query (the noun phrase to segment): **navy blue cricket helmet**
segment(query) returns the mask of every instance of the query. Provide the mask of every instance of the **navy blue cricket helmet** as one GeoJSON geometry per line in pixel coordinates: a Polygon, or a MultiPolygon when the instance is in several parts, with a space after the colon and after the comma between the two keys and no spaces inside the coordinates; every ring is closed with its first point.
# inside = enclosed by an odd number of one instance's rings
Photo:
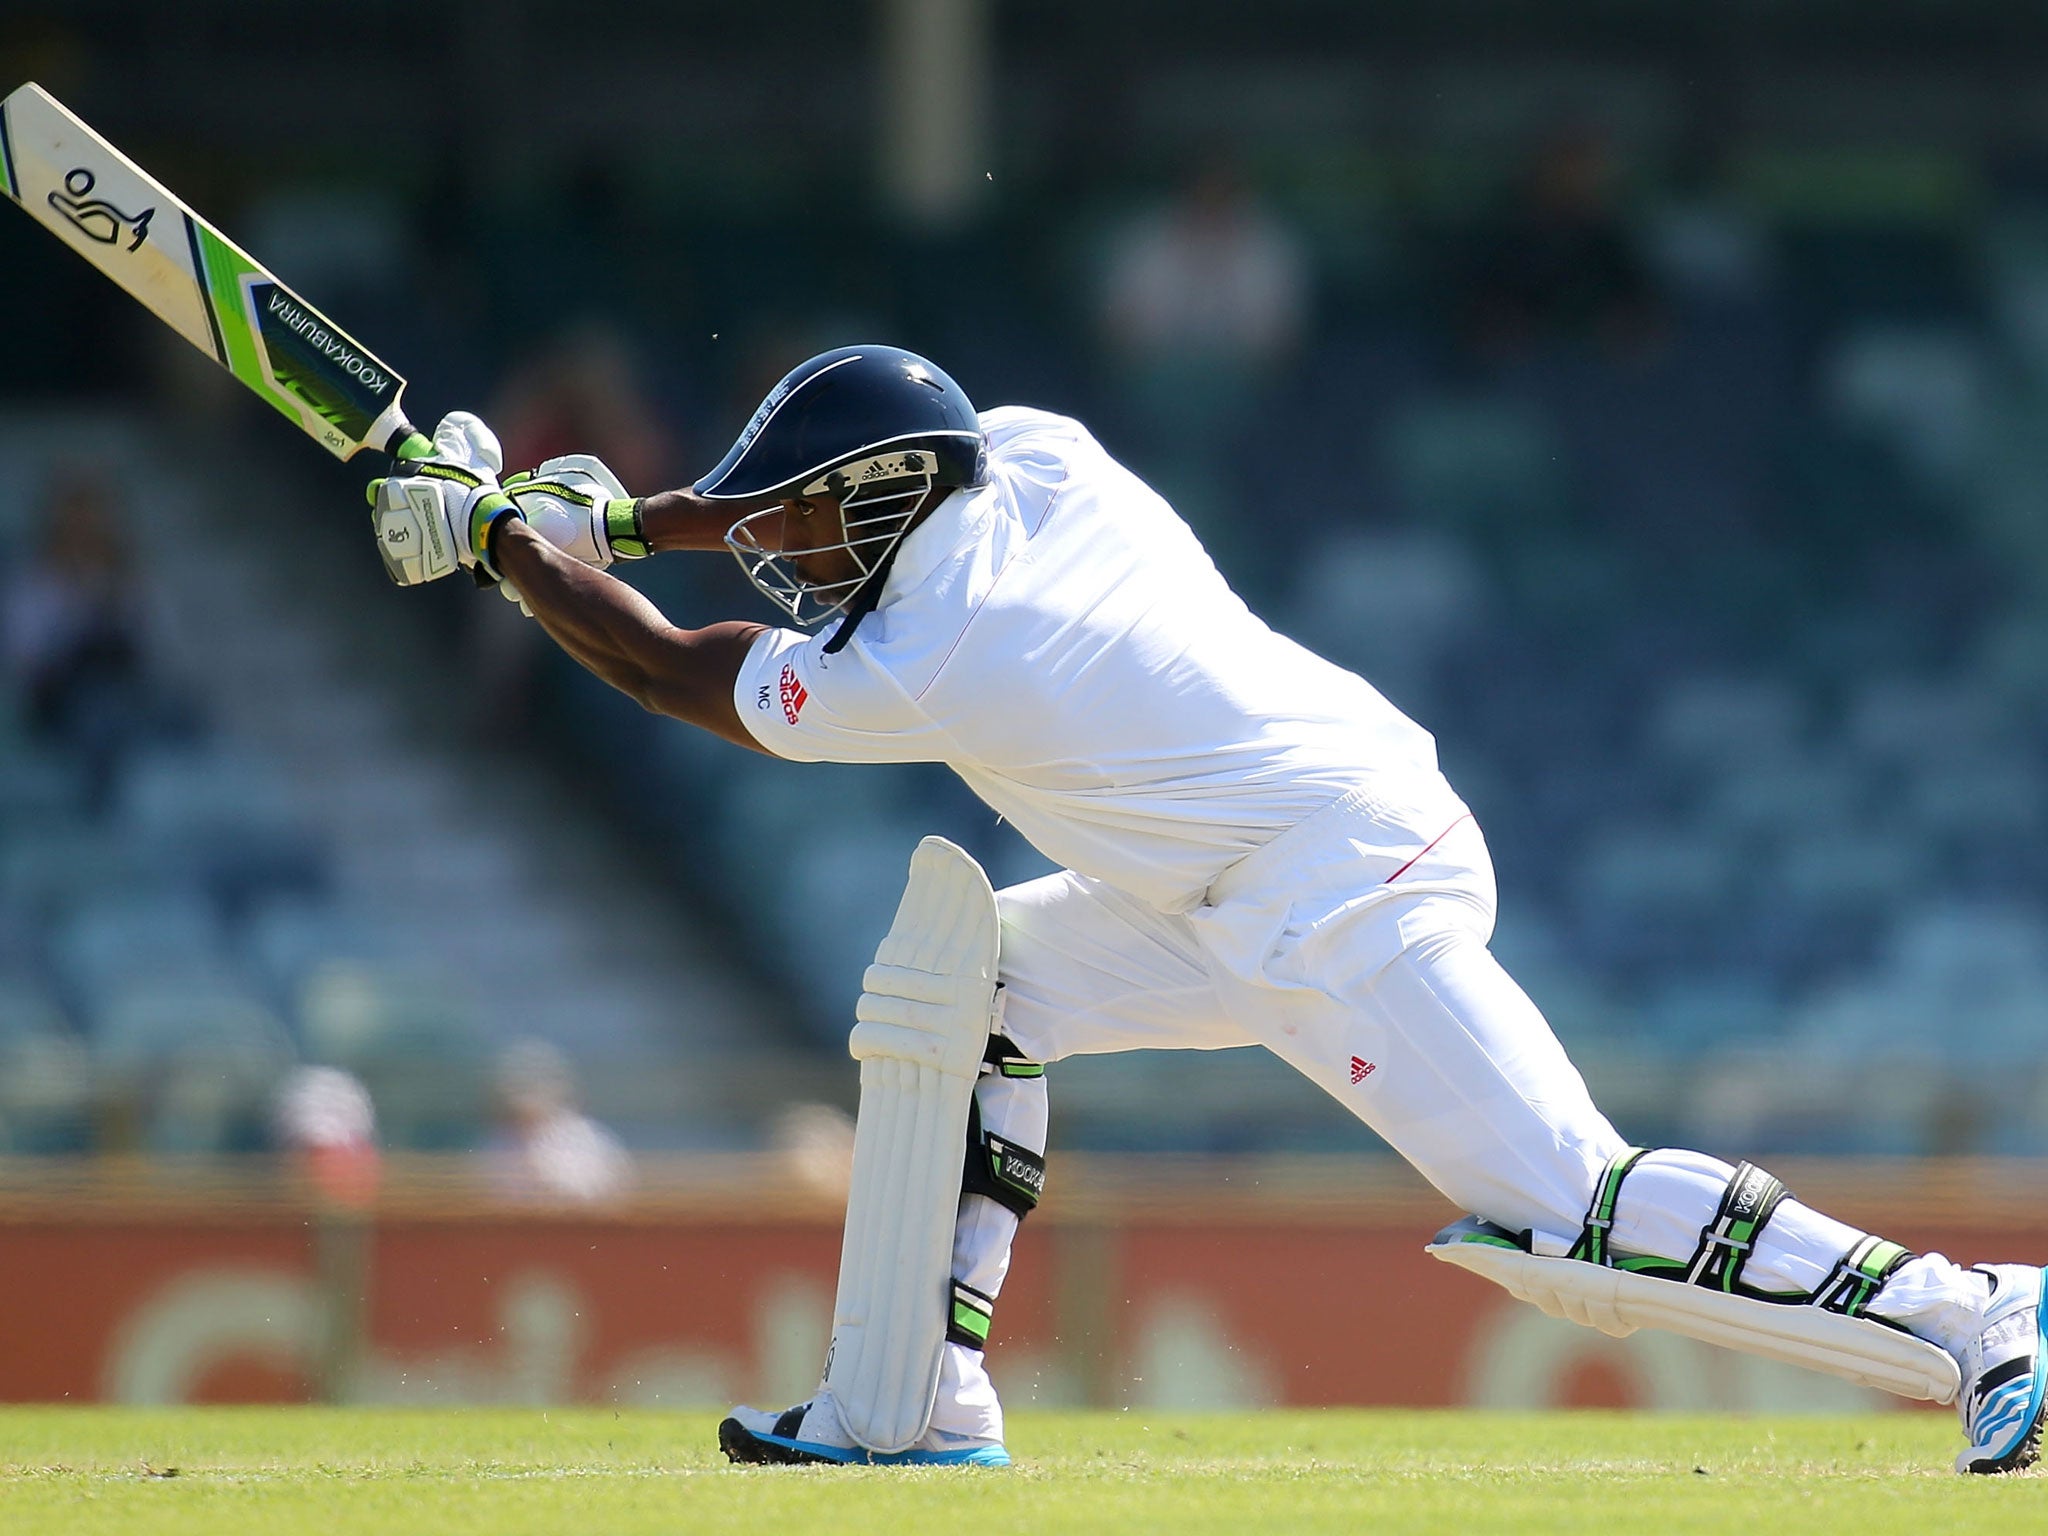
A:
{"type": "MultiPolygon", "coordinates": [[[[707,500],[769,505],[737,519],[726,540],[753,584],[801,625],[840,613],[856,620],[877,599],[892,553],[937,488],[980,486],[987,477],[987,446],[974,406],[960,386],[933,363],[900,347],[865,345],[834,349],[803,362],[771,390],[722,461],[694,487],[707,500]],[[783,551],[781,502],[822,496],[836,499],[845,524],[844,548],[852,552],[860,575],[828,584],[807,579],[783,551]]],[[[821,546],[806,542],[802,553],[815,556],[821,546]]]]}
{"type": "Polygon", "coordinates": [[[986,449],[976,410],[963,389],[933,363],[904,349],[881,344],[842,347],[810,358],[786,375],[769,393],[720,463],[694,486],[707,499],[740,501],[800,492],[834,468],[889,451],[920,450],[933,456],[936,484],[975,486],[985,479],[986,449]]]}

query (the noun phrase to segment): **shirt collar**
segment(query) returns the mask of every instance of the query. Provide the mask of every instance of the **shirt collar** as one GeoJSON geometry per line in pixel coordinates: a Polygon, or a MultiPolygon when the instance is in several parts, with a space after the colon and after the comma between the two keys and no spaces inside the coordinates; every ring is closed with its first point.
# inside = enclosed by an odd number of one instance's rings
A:
{"type": "Polygon", "coordinates": [[[921,586],[945,559],[982,528],[989,518],[991,486],[953,490],[900,542],[877,609],[886,608],[898,597],[921,586]]]}

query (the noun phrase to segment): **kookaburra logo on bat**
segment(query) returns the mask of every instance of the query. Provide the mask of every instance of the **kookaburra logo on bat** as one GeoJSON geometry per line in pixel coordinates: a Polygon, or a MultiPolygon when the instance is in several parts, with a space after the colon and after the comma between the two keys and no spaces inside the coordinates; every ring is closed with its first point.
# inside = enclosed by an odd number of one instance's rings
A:
{"type": "Polygon", "coordinates": [[[63,192],[48,193],[48,203],[91,240],[104,244],[116,244],[125,230],[133,233],[126,250],[131,252],[137,249],[145,238],[155,211],[154,207],[147,208],[138,215],[127,214],[108,201],[90,196],[96,184],[96,176],[88,169],[80,166],[66,174],[63,192]]]}

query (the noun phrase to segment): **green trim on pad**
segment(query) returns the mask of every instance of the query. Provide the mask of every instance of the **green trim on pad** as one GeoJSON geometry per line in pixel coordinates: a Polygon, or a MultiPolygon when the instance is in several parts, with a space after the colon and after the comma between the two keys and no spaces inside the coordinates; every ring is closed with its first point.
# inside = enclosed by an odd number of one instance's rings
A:
{"type": "Polygon", "coordinates": [[[956,1328],[973,1336],[985,1344],[992,1326],[992,1316],[979,1310],[968,1303],[956,1299],[953,1305],[953,1323],[956,1328]]]}
{"type": "Polygon", "coordinates": [[[1566,1257],[1603,1265],[1609,1264],[1608,1238],[1615,1216],[1619,1193],[1626,1176],[1647,1153],[1646,1148],[1629,1147],[1609,1161],[1602,1173],[1579,1236],[1566,1257]]]}

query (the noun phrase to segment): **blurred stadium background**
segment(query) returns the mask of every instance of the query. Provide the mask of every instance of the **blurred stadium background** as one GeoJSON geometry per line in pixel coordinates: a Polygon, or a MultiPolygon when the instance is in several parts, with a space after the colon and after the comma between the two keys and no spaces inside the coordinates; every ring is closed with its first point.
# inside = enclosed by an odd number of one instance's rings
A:
{"type": "MultiPolygon", "coordinates": [[[[520,461],[589,448],[649,489],[701,473],[781,371],[821,347],[884,336],[937,357],[979,400],[1070,410],[1176,499],[1234,581],[1276,625],[1358,669],[1429,727],[1496,851],[1503,897],[1498,943],[1630,1138],[1784,1159],[1895,1235],[2048,1229],[2029,1169],[2048,1136],[2048,11],[2012,0],[1361,4],[962,0],[643,7],[602,0],[416,9],[363,0],[336,26],[245,0],[20,8],[0,30],[0,88],[38,79],[408,377],[413,415],[480,409],[520,461]]],[[[942,770],[781,766],[648,717],[574,670],[510,607],[462,588],[390,591],[363,533],[362,468],[332,464],[26,219],[0,216],[0,631],[0,1289],[9,1317],[65,1321],[0,1396],[634,1396],[695,1403],[814,1370],[853,1081],[842,1033],[917,835],[943,831],[1009,882],[1046,867],[942,770]],[[455,1300],[457,1274],[530,1280],[517,1298],[455,1300]],[[452,1330],[474,1355],[421,1354],[452,1330]]],[[[1656,1346],[1586,1365],[1573,1344],[1499,1342],[1486,1297],[1439,1298],[1415,1251],[1437,1207],[1359,1126],[1276,1063],[1235,1053],[1069,1062],[1054,1074],[1054,1190],[1000,1324],[1035,1342],[999,1357],[1053,1401],[1457,1400],[1479,1390],[1391,1344],[1256,1339],[1288,1305],[1210,1265],[1218,1233],[1355,1273],[1368,1254],[1475,1350],[1524,1351],[1533,1397],[1781,1404],[1799,1389],[1656,1346]]],[[[725,560],[666,558],[630,575],[683,623],[766,612],[725,560]]]]}

